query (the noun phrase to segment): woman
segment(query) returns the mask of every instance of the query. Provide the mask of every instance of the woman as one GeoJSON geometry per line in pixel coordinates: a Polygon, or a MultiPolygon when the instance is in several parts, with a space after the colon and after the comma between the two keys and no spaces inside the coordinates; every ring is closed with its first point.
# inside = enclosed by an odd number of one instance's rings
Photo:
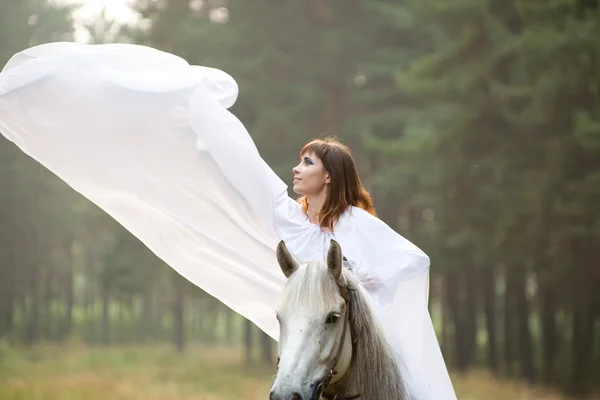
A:
{"type": "Polygon", "coordinates": [[[282,239],[298,259],[322,259],[333,236],[341,245],[349,265],[362,279],[390,340],[404,366],[404,372],[417,399],[455,399],[427,309],[429,258],[419,249],[375,217],[370,198],[361,185],[352,159],[346,147],[333,141],[312,141],[301,151],[301,162],[294,170],[294,191],[304,196],[297,202],[288,197],[287,187],[260,156],[245,127],[228,110],[238,97],[237,83],[223,71],[190,65],[179,57],[142,46],[117,44],[89,46],[71,43],[55,43],[29,48],[15,55],[0,74],[0,132],[19,147],[113,217],[175,270],[277,339],[278,327],[273,308],[284,281],[275,257],[276,244],[282,239]],[[184,123],[173,117],[173,110],[182,107],[190,111],[184,123]]]}
{"type": "Polygon", "coordinates": [[[334,239],[341,244],[347,267],[352,269],[370,295],[375,310],[395,351],[411,392],[415,399],[449,399],[455,397],[427,310],[429,259],[420,249],[392,230],[376,216],[370,195],[363,187],[349,149],[334,139],[323,140],[317,139],[306,144],[300,152],[300,162],[294,169],[293,191],[301,196],[297,202],[283,194],[276,202],[275,225],[277,237],[285,241],[288,248],[295,258],[300,260],[325,259],[330,240],[334,239]]]}

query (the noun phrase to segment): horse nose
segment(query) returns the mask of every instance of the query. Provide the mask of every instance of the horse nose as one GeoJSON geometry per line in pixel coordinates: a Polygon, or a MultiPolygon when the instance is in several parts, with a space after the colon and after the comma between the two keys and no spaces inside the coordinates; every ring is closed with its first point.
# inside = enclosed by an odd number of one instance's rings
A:
{"type": "Polygon", "coordinates": [[[297,392],[293,393],[291,397],[287,398],[287,396],[281,396],[274,393],[276,392],[272,391],[271,391],[269,395],[269,400],[303,400],[303,397],[298,393],[297,392]]]}

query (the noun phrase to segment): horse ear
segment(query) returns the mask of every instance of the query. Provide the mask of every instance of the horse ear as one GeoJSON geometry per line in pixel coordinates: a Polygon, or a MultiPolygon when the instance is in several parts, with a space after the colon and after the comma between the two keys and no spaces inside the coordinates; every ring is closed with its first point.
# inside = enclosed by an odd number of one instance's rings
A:
{"type": "Polygon", "coordinates": [[[331,239],[329,248],[327,256],[327,264],[329,269],[335,278],[338,282],[341,279],[342,273],[343,257],[340,245],[335,240],[331,239]]]}
{"type": "Polygon", "coordinates": [[[289,252],[283,240],[278,243],[276,254],[278,262],[282,271],[288,279],[292,273],[295,272],[298,267],[298,263],[289,252]]]}

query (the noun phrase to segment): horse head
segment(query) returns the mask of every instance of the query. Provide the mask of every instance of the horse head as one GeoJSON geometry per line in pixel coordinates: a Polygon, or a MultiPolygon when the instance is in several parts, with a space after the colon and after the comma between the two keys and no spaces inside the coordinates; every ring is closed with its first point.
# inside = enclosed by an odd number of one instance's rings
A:
{"type": "Polygon", "coordinates": [[[352,335],[350,325],[350,310],[351,306],[347,276],[342,271],[342,252],[338,243],[332,240],[327,256],[326,263],[321,261],[299,262],[290,254],[283,241],[277,246],[277,258],[281,269],[288,280],[276,308],[280,327],[278,373],[271,390],[270,400],[318,400],[328,386],[335,384],[345,377],[350,367],[352,356],[352,335]]]}

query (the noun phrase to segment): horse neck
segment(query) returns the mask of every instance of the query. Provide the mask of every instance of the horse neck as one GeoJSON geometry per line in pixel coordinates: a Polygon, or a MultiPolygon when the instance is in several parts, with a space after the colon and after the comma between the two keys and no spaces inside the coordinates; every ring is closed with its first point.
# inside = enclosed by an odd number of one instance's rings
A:
{"type": "Polygon", "coordinates": [[[380,400],[395,399],[402,400],[407,398],[405,387],[400,371],[392,350],[384,336],[383,331],[372,312],[364,294],[360,289],[352,292],[352,305],[350,318],[351,322],[351,331],[356,341],[354,345],[351,369],[348,373],[348,379],[343,379],[341,383],[346,381],[345,395],[360,394],[362,400],[380,400]]]}

